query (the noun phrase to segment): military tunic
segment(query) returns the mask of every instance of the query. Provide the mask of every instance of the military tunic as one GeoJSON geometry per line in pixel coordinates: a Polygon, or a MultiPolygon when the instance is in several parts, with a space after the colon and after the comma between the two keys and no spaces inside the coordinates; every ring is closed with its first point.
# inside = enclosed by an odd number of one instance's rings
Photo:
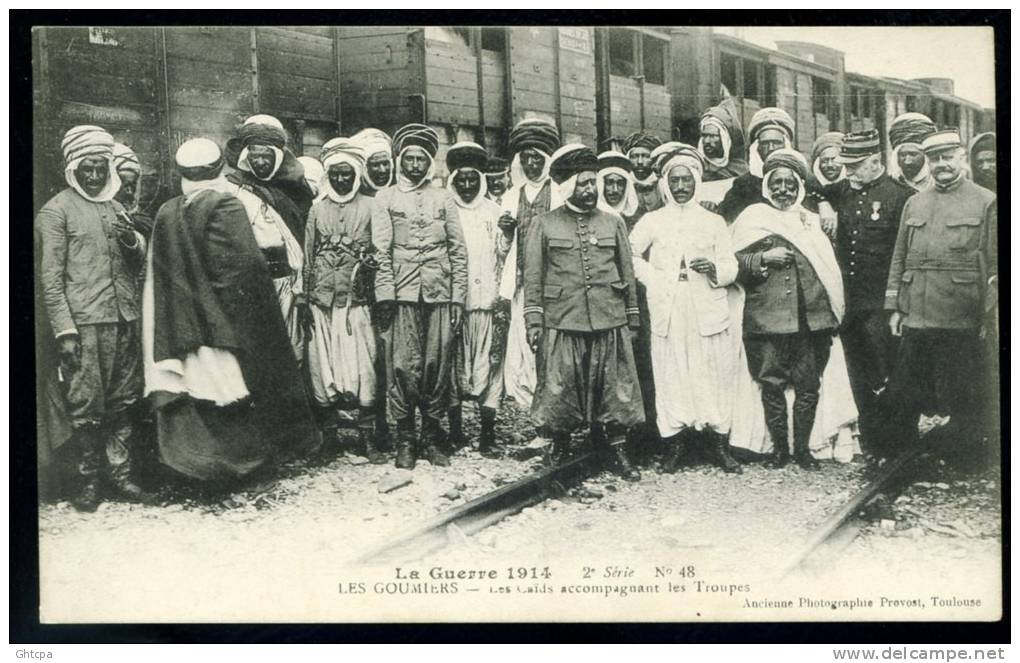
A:
{"type": "Polygon", "coordinates": [[[935,186],[913,195],[904,207],[885,293],[885,308],[903,315],[903,336],[890,386],[891,398],[896,409],[896,431],[906,441],[916,438],[917,417],[921,413],[948,414],[969,432],[981,415],[980,386],[984,372],[979,333],[987,313],[997,305],[997,200],[995,194],[962,177],[947,187],[935,186]]]}
{"type": "Polygon", "coordinates": [[[588,423],[601,425],[612,438],[644,420],[643,402],[636,372],[630,336],[623,327],[639,325],[635,276],[626,226],[620,216],[600,210],[578,212],[565,205],[533,219],[526,249],[524,281],[524,311],[527,328],[544,327],[536,359],[538,384],[531,412],[534,423],[560,436],[588,423]]]}

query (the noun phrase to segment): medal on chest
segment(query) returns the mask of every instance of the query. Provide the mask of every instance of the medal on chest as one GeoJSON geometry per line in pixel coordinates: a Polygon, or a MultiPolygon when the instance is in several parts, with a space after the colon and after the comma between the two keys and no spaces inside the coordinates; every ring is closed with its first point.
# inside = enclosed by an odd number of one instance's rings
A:
{"type": "Polygon", "coordinates": [[[598,240],[595,236],[591,236],[588,241],[593,246],[597,246],[598,244],[598,240]]]}
{"type": "Polygon", "coordinates": [[[880,221],[881,201],[872,201],[871,205],[872,207],[872,213],[870,217],[872,221],[880,221]]]}

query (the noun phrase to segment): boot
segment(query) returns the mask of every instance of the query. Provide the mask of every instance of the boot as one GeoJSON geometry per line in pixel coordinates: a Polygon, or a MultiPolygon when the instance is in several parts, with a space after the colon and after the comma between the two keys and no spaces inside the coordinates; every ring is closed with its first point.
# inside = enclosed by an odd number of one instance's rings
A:
{"type": "Polygon", "coordinates": [[[76,430],[76,436],[80,449],[80,456],[78,466],[79,475],[83,477],[84,483],[78,495],[71,500],[72,506],[78,511],[91,513],[96,511],[102,500],[100,493],[99,473],[102,449],[100,448],[101,440],[98,435],[98,431],[91,427],[83,427],[76,430]]]}
{"type": "Polygon", "coordinates": [[[371,428],[358,428],[358,434],[359,444],[363,446],[365,456],[371,464],[381,465],[387,462],[386,456],[377,447],[374,432],[371,428]]]}
{"type": "Polygon", "coordinates": [[[462,414],[462,408],[459,404],[448,410],[447,415],[449,426],[449,432],[446,445],[451,455],[469,444],[463,433],[462,414]]]}
{"type": "Polygon", "coordinates": [[[782,388],[768,388],[763,385],[762,390],[762,402],[767,428],[773,443],[773,450],[771,456],[766,462],[766,467],[778,469],[786,466],[790,461],[788,434],[787,410],[785,393],[782,388]]]}
{"type": "Polygon", "coordinates": [[[612,463],[614,466],[614,471],[623,479],[630,482],[638,482],[641,478],[641,473],[632,465],[626,449],[626,436],[621,436],[615,438],[610,441],[610,448],[612,455],[612,463]]]}
{"type": "Polygon", "coordinates": [[[717,465],[727,473],[742,474],[742,468],[739,462],[734,459],[730,454],[728,448],[728,437],[712,431],[708,431],[712,448],[713,455],[717,465]]]}
{"type": "Polygon", "coordinates": [[[809,448],[810,433],[813,427],[817,405],[817,394],[809,394],[802,398],[799,393],[794,404],[794,459],[797,465],[804,470],[815,471],[820,469],[819,463],[812,455],[809,448]]]}
{"type": "Polygon", "coordinates": [[[434,466],[445,467],[450,465],[449,458],[439,450],[438,446],[443,437],[443,433],[439,420],[429,417],[423,415],[421,457],[434,466]]]}
{"type": "Polygon", "coordinates": [[[125,501],[143,503],[143,504],[152,503],[155,499],[154,495],[145,491],[131,479],[131,461],[126,461],[110,468],[110,481],[116,493],[125,501]]]}
{"type": "Polygon", "coordinates": [[[569,435],[553,434],[551,443],[545,449],[542,462],[545,467],[554,467],[564,463],[569,457],[569,435]]]}
{"type": "Polygon", "coordinates": [[[688,428],[675,435],[672,446],[665,460],[661,466],[662,473],[674,474],[680,467],[687,455],[688,439],[688,428]]]}
{"type": "Polygon", "coordinates": [[[411,417],[397,422],[397,439],[396,444],[397,450],[395,464],[396,468],[407,469],[414,469],[416,462],[415,446],[416,444],[416,433],[413,415],[411,417]]]}
{"type": "Polygon", "coordinates": [[[481,432],[478,450],[483,457],[490,458],[497,458],[501,456],[496,446],[494,426],[495,427],[496,412],[494,408],[484,407],[480,407],[481,432]]]}

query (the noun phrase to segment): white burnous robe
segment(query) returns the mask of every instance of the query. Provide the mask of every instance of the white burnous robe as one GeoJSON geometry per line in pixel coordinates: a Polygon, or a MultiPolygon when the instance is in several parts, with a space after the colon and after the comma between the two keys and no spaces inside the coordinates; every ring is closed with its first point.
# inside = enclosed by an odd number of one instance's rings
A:
{"type": "MultiPolygon", "coordinates": [[[[734,251],[739,251],[769,235],[776,234],[791,242],[810,262],[824,288],[837,321],[842,321],[845,310],[845,301],[841,274],[830,241],[821,229],[818,216],[805,210],[798,204],[786,210],[780,210],[763,202],[749,207],[741,213],[731,227],[734,251]]],[[[855,432],[858,413],[850,383],[842,344],[838,336],[834,336],[829,359],[821,378],[818,406],[809,444],[813,458],[848,462],[861,451],[855,432]]],[[[730,290],[730,303],[734,337],[740,341],[730,444],[761,454],[769,453],[773,447],[765,422],[759,387],[749,371],[742,341],[744,290],[738,286],[730,290]]],[[[792,413],[793,389],[787,390],[788,412],[792,413]]]]}

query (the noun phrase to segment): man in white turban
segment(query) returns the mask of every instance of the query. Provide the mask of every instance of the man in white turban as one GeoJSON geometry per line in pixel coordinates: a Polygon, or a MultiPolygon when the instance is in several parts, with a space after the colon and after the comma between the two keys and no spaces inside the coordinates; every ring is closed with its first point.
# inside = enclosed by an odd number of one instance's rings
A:
{"type": "Polygon", "coordinates": [[[149,499],[132,478],[132,424],[128,409],[141,397],[142,383],[139,318],[138,276],[145,254],[145,242],[115,198],[121,183],[114,164],[112,135],[98,126],[85,125],[72,128],[63,137],[64,172],[68,187],[49,200],[35,218],[35,230],[40,263],[39,281],[47,315],[58,347],[61,377],[66,386],[66,405],[81,455],[77,470],[84,484],[72,504],[81,511],[95,511],[102,499],[101,475],[107,474],[117,496],[132,500],[149,499]]]}
{"type": "Polygon", "coordinates": [[[365,155],[365,175],[362,182],[362,194],[372,197],[380,190],[392,185],[394,181],[394,166],[392,154],[392,139],[386,133],[374,128],[367,128],[354,134],[350,139],[355,146],[360,148],[365,155]]]}

